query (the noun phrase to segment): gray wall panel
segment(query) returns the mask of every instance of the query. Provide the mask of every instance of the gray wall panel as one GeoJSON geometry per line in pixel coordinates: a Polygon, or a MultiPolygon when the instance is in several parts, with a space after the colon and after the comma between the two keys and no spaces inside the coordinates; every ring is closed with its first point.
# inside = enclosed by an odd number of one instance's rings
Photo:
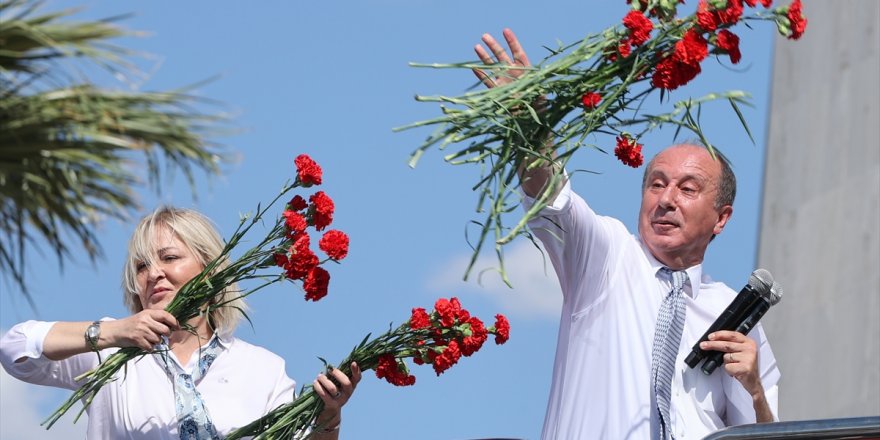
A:
{"type": "Polygon", "coordinates": [[[758,262],[758,266],[769,269],[784,286],[786,294],[781,302],[763,320],[782,371],[780,411],[783,420],[880,415],[880,110],[880,2],[873,0],[826,1],[806,0],[803,8],[810,22],[801,41],[776,41],[758,262]]]}

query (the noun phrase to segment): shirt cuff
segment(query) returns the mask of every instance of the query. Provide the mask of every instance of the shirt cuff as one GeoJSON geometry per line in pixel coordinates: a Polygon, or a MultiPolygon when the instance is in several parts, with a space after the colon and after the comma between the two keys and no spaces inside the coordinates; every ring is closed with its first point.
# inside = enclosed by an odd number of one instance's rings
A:
{"type": "MultiPolygon", "coordinates": [[[[559,193],[553,201],[543,208],[541,212],[547,214],[557,214],[565,211],[570,205],[572,192],[569,179],[567,173],[564,173],[565,179],[564,184],[559,193]]],[[[535,204],[536,200],[526,194],[520,189],[520,191],[523,196],[522,206],[527,212],[535,204]]]]}
{"type": "Polygon", "coordinates": [[[41,358],[43,351],[43,343],[48,333],[56,322],[35,322],[32,326],[26,333],[25,350],[23,354],[24,355],[30,358],[41,358]]]}

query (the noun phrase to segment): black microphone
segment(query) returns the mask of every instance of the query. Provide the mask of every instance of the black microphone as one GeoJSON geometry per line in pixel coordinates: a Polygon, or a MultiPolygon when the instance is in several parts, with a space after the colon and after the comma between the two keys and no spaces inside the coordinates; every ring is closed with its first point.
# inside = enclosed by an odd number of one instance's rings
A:
{"type": "Polygon", "coordinates": [[[756,304],[769,294],[773,281],[772,275],[766,269],[756,269],[750,276],[747,284],[715,321],[693,347],[691,352],[684,361],[692,369],[707,356],[708,352],[700,348],[700,343],[708,340],[709,334],[721,330],[734,330],[749,314],[754,308],[756,304]]]}
{"type": "MultiPolygon", "coordinates": [[[[743,321],[736,327],[735,331],[747,335],[769,309],[772,306],[778,303],[782,298],[783,290],[780,284],[774,281],[770,289],[770,293],[767,297],[763,298],[754,305],[753,309],[743,321]]],[[[724,352],[712,351],[700,370],[705,374],[710,376],[714,370],[723,363],[724,352]]]]}

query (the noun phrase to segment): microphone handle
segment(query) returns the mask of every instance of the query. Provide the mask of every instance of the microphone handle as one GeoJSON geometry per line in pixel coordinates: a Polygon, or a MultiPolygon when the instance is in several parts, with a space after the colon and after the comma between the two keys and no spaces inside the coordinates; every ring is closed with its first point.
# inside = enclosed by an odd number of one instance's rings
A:
{"type": "MultiPolygon", "coordinates": [[[[765,299],[763,299],[753,306],[755,307],[745,320],[736,327],[735,331],[746,335],[751,331],[761,318],[770,308],[770,303],[765,299]]],[[[711,375],[717,367],[723,364],[723,358],[725,352],[711,351],[708,356],[701,369],[704,374],[711,375]]]]}
{"type": "Polygon", "coordinates": [[[748,315],[751,310],[760,302],[764,302],[761,294],[755,288],[747,284],[734,299],[731,303],[711,325],[703,335],[694,345],[690,354],[686,357],[685,362],[690,368],[694,368],[710,354],[699,347],[701,342],[708,341],[708,335],[719,330],[733,330],[737,327],[739,320],[748,315]]]}

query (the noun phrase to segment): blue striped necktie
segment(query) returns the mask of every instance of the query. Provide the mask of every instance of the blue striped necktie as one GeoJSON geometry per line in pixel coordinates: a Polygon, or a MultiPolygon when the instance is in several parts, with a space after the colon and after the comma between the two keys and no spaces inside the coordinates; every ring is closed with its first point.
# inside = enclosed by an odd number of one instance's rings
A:
{"type": "Polygon", "coordinates": [[[167,358],[168,347],[164,342],[160,345],[164,351],[160,351],[163,364],[174,386],[175,404],[178,425],[179,439],[184,440],[221,440],[215,428],[202,398],[195,385],[205,374],[222,349],[219,343],[219,338],[215,335],[207,346],[200,348],[198,364],[191,375],[184,372],[177,363],[167,358]]]}
{"type": "Polygon", "coordinates": [[[674,271],[663,267],[662,272],[667,275],[671,275],[672,289],[662,301],[655,329],[652,351],[652,384],[656,399],[660,422],[660,440],[675,438],[671,433],[670,405],[671,397],[671,385],[686,315],[686,307],[683,289],[684,284],[687,280],[687,273],[683,271],[674,271]]]}

